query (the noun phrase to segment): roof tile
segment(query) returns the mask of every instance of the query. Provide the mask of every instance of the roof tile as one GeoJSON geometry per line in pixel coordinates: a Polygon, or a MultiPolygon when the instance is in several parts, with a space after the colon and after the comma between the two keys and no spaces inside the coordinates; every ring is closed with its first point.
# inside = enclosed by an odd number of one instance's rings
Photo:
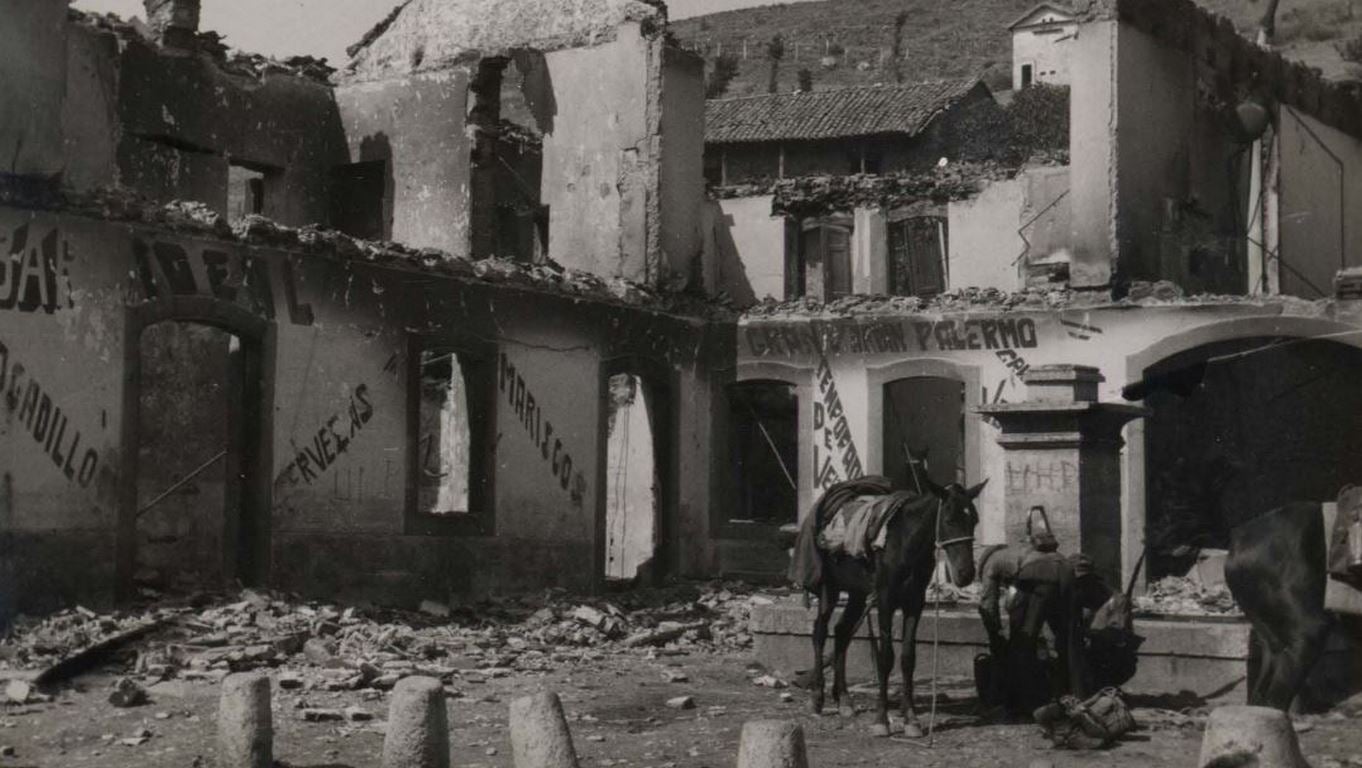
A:
{"type": "Polygon", "coordinates": [[[829,139],[876,135],[916,135],[924,129],[936,115],[954,105],[979,83],[973,78],[888,86],[869,86],[789,94],[776,94],[713,100],[706,102],[706,142],[726,143],[829,139]]]}

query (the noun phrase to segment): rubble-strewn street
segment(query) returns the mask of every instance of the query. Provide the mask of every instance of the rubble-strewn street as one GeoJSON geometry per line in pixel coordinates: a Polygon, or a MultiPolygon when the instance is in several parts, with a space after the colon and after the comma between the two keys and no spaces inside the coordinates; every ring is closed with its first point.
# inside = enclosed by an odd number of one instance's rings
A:
{"type": "MultiPolygon", "coordinates": [[[[609,599],[577,600],[560,592],[460,606],[426,603],[418,614],[296,602],[261,592],[158,603],[139,611],[105,616],[79,607],[36,622],[20,622],[0,646],[9,683],[0,710],[0,766],[214,766],[219,682],[230,671],[258,668],[272,679],[276,758],[288,766],[365,766],[378,764],[391,688],[403,675],[426,674],[445,683],[455,765],[490,768],[510,765],[506,710],[512,698],[545,688],[561,694],[583,766],[606,768],[715,768],[732,764],[742,723],[764,717],[794,718],[805,725],[812,763],[821,766],[890,765],[1023,765],[1037,759],[1076,765],[1098,760],[1114,766],[1184,765],[1197,747],[1208,707],[1190,700],[1134,700],[1141,730],[1099,755],[1053,751],[1034,725],[977,723],[971,680],[941,680],[936,746],[868,737],[868,713],[853,720],[808,714],[807,693],[754,662],[746,622],[751,605],[780,595],[717,582],[622,594],[609,599]],[[41,686],[30,683],[59,662],[82,658],[82,651],[151,625],[150,633],[127,642],[91,671],[41,686]]],[[[1362,710],[1345,707],[1330,714],[1296,719],[1305,750],[1317,766],[1362,764],[1362,710]]],[[[919,703],[927,714],[930,666],[919,663],[919,703]]],[[[874,701],[870,681],[858,681],[853,694],[862,709],[874,701]]]]}

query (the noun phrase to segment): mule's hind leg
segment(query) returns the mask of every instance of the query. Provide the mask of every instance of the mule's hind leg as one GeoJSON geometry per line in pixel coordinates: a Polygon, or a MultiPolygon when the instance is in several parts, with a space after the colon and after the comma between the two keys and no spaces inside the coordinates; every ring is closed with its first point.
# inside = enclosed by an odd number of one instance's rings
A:
{"type": "Polygon", "coordinates": [[[834,663],[832,697],[838,708],[839,714],[845,717],[853,717],[856,713],[848,691],[846,679],[846,657],[857,625],[865,611],[866,595],[851,592],[841,617],[835,628],[834,641],[834,663]]]}
{"type": "Polygon", "coordinates": [[[1249,635],[1246,683],[1246,703],[1251,706],[1261,706],[1266,694],[1267,682],[1270,678],[1271,664],[1273,653],[1263,634],[1258,629],[1252,628],[1249,635]]]}
{"type": "Polygon", "coordinates": [[[1297,624],[1296,632],[1285,645],[1274,654],[1261,705],[1287,711],[1296,697],[1308,674],[1324,648],[1330,626],[1326,617],[1322,615],[1305,619],[1297,624]]]}
{"type": "Polygon", "coordinates": [[[831,616],[835,608],[838,592],[829,585],[826,578],[818,596],[818,607],[812,633],[814,656],[814,664],[811,683],[811,709],[814,714],[821,714],[824,701],[824,652],[831,616]]]}

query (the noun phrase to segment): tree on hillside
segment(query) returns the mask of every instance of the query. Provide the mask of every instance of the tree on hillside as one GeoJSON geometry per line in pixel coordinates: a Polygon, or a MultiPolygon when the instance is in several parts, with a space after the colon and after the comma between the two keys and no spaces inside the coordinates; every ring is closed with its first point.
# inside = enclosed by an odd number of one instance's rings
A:
{"type": "Polygon", "coordinates": [[[785,46],[782,36],[777,33],[767,45],[766,53],[770,63],[768,82],[768,93],[776,94],[778,87],[778,81],[779,65],[784,56],[785,46]]]}
{"type": "Polygon", "coordinates": [[[902,63],[903,55],[903,32],[908,16],[907,11],[900,11],[896,16],[894,22],[893,44],[891,58],[891,66],[895,82],[903,83],[902,63]]]}
{"type": "Polygon", "coordinates": [[[814,88],[813,85],[813,73],[809,68],[805,67],[798,70],[797,74],[798,82],[798,90],[801,92],[812,92],[814,88]]]}
{"type": "Polygon", "coordinates": [[[712,69],[705,87],[705,99],[720,99],[726,92],[731,82],[738,73],[738,57],[733,54],[720,54],[714,60],[712,69]]]}
{"type": "Polygon", "coordinates": [[[1271,46],[1275,33],[1275,21],[1279,0],[1268,0],[1264,13],[1259,22],[1259,28],[1257,36],[1257,43],[1261,46],[1271,46]]]}

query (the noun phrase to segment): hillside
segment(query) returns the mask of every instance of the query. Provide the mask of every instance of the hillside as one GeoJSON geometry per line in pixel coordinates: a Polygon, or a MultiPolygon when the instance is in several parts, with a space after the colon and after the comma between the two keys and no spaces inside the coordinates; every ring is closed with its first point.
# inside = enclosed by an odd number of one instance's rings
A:
{"type": "MultiPolygon", "coordinates": [[[[778,89],[784,92],[795,89],[800,68],[811,70],[815,88],[894,82],[892,59],[895,17],[906,13],[902,36],[904,81],[918,81],[988,73],[987,80],[994,88],[1009,88],[1011,45],[1006,26],[1035,4],[1035,0],[822,0],[737,10],[680,20],[671,25],[678,39],[711,62],[721,53],[738,56],[738,72],[725,95],[736,96],[766,92],[770,66],[766,46],[777,33],[784,41],[784,54],[778,65],[778,89]]],[[[1282,0],[1278,18],[1278,41],[1286,55],[1322,69],[1328,77],[1358,77],[1359,67],[1344,61],[1337,49],[1342,42],[1362,35],[1362,0],[1282,0]]],[[[1241,29],[1252,30],[1263,10],[1262,0],[1199,0],[1204,7],[1232,18],[1241,29]]]]}

